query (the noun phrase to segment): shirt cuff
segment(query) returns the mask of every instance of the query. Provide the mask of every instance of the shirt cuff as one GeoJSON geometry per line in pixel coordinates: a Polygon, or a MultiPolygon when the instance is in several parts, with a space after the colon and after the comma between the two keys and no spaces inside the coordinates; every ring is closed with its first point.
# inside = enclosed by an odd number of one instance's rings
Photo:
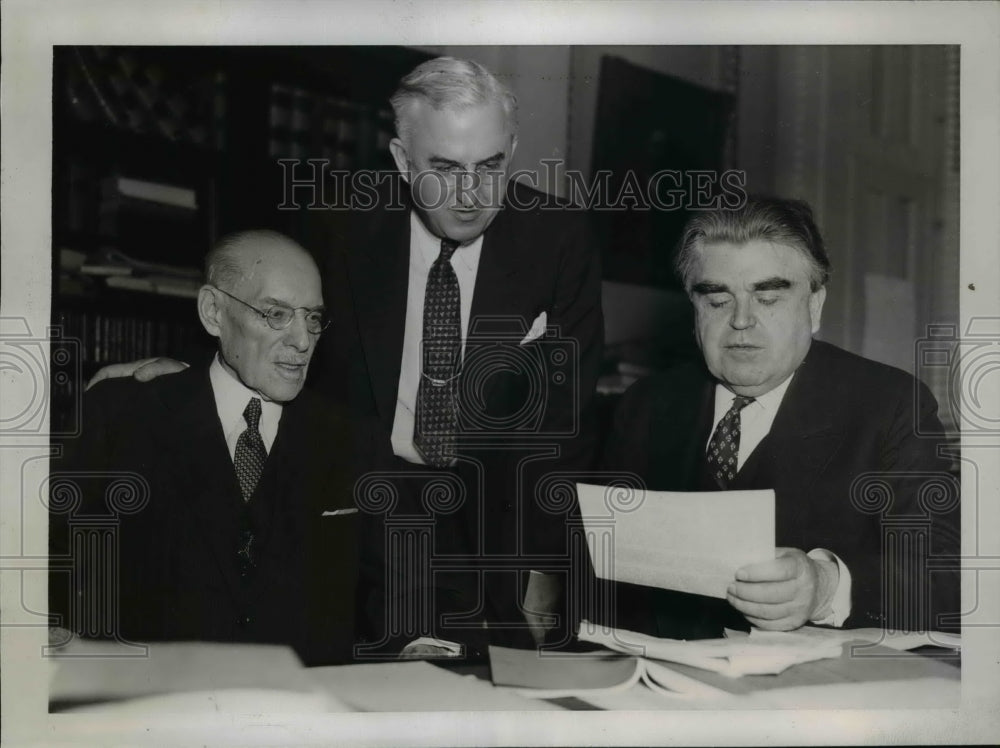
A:
{"type": "Polygon", "coordinates": [[[431,637],[420,637],[409,643],[402,649],[402,654],[406,654],[409,649],[418,645],[428,645],[440,647],[445,649],[448,653],[441,655],[448,657],[461,657],[463,650],[463,646],[458,643],[442,640],[431,637]]]}
{"type": "Polygon", "coordinates": [[[815,560],[837,563],[839,575],[838,584],[828,606],[829,613],[821,618],[811,619],[810,623],[841,628],[851,612],[851,587],[852,581],[850,573],[847,567],[837,555],[826,549],[818,548],[810,551],[807,556],[815,560]]]}

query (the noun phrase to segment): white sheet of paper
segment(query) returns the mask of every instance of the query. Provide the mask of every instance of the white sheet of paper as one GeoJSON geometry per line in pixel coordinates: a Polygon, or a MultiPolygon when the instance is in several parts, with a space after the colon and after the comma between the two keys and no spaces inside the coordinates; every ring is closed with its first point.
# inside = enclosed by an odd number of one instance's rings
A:
{"type": "Polygon", "coordinates": [[[384,712],[467,711],[560,711],[564,707],[519,696],[512,689],[497,687],[472,675],[461,675],[423,661],[393,661],[381,663],[309,668],[311,678],[328,694],[356,711],[384,712]]]}
{"type": "Polygon", "coordinates": [[[680,493],[647,491],[578,483],[577,492],[592,562],[598,578],[724,598],[737,569],[744,565],[773,559],[775,555],[775,499],[773,490],[680,493]]]}

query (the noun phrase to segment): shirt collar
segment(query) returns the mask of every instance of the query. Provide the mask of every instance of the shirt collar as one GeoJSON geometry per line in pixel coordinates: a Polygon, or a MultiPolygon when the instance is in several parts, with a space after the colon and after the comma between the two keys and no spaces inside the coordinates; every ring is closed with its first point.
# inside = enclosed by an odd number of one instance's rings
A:
{"type": "Polygon", "coordinates": [[[210,367],[210,378],[219,417],[225,432],[229,433],[238,422],[243,426],[243,413],[250,399],[255,397],[261,400],[262,408],[261,422],[259,428],[263,432],[270,427],[275,427],[281,415],[282,404],[262,399],[259,393],[247,387],[223,366],[217,353],[210,367]]]}
{"type": "MultiPolygon", "coordinates": [[[[416,247],[428,270],[439,256],[441,247],[441,239],[433,234],[424,224],[414,209],[410,215],[410,223],[411,245],[416,247]]],[[[475,271],[478,265],[483,243],[483,235],[479,235],[474,241],[459,246],[453,257],[471,271],[475,271]]]]}
{"type": "MultiPolygon", "coordinates": [[[[780,405],[791,381],[794,376],[794,372],[780,384],[769,391],[755,398],[753,403],[747,407],[756,407],[771,412],[775,412],[780,405]]],[[[716,413],[721,409],[723,413],[729,409],[736,396],[733,392],[721,384],[717,384],[715,390],[715,399],[716,413]]]]}

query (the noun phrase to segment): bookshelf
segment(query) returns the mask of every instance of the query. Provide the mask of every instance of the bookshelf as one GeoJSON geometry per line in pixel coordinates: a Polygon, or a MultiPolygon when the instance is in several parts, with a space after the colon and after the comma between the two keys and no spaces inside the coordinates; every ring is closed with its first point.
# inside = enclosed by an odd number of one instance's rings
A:
{"type": "MultiPolygon", "coordinates": [[[[284,174],[277,159],[323,158],[335,169],[392,168],[387,147],[393,125],[388,99],[400,77],[428,55],[396,47],[95,47],[61,46],[54,48],[53,103],[52,324],[77,342],[84,381],[106,364],[157,355],[190,360],[209,354],[214,344],[198,323],[194,301],[204,256],[218,237],[235,230],[270,227],[302,240],[305,212],[281,210],[284,174]]],[[[53,386],[53,419],[57,423],[82,382],[53,386]]],[[[306,247],[321,256],[324,247],[306,247]]]]}

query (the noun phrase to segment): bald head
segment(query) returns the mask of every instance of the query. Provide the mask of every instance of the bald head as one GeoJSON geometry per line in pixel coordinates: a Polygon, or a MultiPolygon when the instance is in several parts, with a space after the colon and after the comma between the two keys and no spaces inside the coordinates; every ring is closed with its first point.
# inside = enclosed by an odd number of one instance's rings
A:
{"type": "Polygon", "coordinates": [[[288,237],[274,231],[254,230],[230,235],[221,240],[207,255],[205,269],[206,283],[199,292],[199,315],[206,330],[219,339],[220,360],[227,371],[264,399],[283,402],[293,399],[300,392],[319,334],[307,330],[306,313],[323,309],[320,276],[315,262],[306,250],[288,237]],[[274,330],[276,316],[267,312],[281,307],[293,311],[290,325],[274,330]]]}
{"type": "Polygon", "coordinates": [[[292,239],[278,232],[269,230],[250,230],[226,235],[210,250],[205,261],[205,282],[231,292],[245,281],[252,280],[254,275],[264,271],[270,265],[300,265],[311,268],[319,275],[315,263],[307,251],[292,239]]]}

